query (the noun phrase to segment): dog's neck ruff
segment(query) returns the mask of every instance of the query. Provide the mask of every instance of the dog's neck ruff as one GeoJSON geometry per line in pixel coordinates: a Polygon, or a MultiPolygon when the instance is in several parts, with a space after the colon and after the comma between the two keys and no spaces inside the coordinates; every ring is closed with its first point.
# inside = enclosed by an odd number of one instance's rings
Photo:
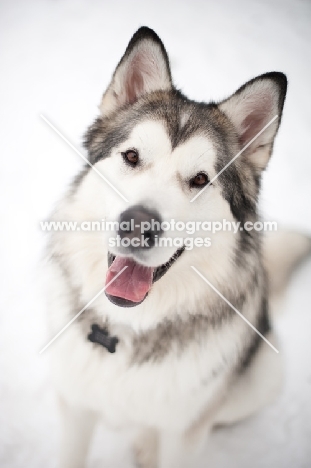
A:
{"type": "Polygon", "coordinates": [[[107,349],[109,353],[115,353],[116,349],[116,346],[119,341],[117,337],[109,335],[107,328],[101,328],[96,324],[92,324],[91,328],[92,332],[88,334],[88,339],[90,342],[99,344],[107,349]]]}

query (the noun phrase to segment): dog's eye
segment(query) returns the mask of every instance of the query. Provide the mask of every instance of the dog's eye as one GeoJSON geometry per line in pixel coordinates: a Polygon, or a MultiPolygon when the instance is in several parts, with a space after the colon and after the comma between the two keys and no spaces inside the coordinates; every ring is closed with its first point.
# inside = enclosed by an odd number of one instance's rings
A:
{"type": "Polygon", "coordinates": [[[190,180],[190,186],[200,188],[208,184],[209,180],[207,175],[205,173],[201,172],[194,177],[190,180]]]}
{"type": "Polygon", "coordinates": [[[139,156],[137,151],[133,149],[131,149],[124,152],[122,153],[123,159],[124,157],[125,162],[134,167],[135,166],[136,166],[139,160],[139,156]]]}

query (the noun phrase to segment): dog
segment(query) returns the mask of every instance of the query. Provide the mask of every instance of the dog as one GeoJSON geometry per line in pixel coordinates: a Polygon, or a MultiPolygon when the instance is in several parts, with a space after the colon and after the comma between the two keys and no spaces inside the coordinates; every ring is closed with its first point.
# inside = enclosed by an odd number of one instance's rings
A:
{"type": "Polygon", "coordinates": [[[77,229],[73,232],[55,231],[50,234],[46,266],[48,285],[48,315],[51,337],[70,324],[51,346],[52,374],[59,401],[62,424],[61,468],[84,468],[93,430],[100,417],[111,427],[130,429],[137,466],[144,468],[180,468],[193,465],[211,429],[217,425],[237,422],[261,409],[277,395],[282,381],[281,366],[269,310],[270,300],[283,289],[293,268],[310,251],[310,240],[301,234],[283,231],[267,235],[255,229],[247,230],[242,226],[259,221],[257,206],[261,177],[271,155],[276,134],[280,124],[287,86],[286,76],[278,72],[267,73],[250,80],[224,101],[207,103],[191,101],[173,86],[167,51],[154,30],[142,26],[133,36],[114,73],[100,104],[100,114],[86,132],[85,145],[89,160],[51,216],[53,222],[111,222],[114,227],[111,231],[77,229]],[[224,221],[241,225],[235,232],[229,229],[207,233],[202,224],[224,221]],[[196,233],[179,232],[172,227],[172,219],[176,223],[196,223],[196,233]],[[189,238],[194,241],[190,249],[189,238]]]}

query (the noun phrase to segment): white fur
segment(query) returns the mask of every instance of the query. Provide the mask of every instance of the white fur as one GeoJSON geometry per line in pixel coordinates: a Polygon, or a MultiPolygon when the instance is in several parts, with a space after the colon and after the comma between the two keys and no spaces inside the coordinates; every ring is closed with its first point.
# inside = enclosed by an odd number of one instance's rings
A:
{"type": "MultiPolygon", "coordinates": [[[[51,354],[54,379],[61,401],[65,437],[62,447],[62,468],[78,468],[84,465],[88,440],[97,414],[114,427],[155,428],[160,435],[159,468],[181,467],[202,442],[208,430],[217,419],[232,421],[252,412],[272,395],[279,379],[277,371],[265,372],[264,378],[260,379],[260,369],[266,369],[265,362],[273,361],[276,368],[279,362],[273,351],[265,345],[253,368],[238,385],[242,390],[234,391],[231,403],[227,385],[228,374],[220,374],[206,384],[206,377],[229,357],[234,367],[237,342],[246,340],[250,332],[248,326],[237,316],[212,334],[206,343],[194,343],[181,354],[174,348],[160,363],[129,366],[128,360],[131,352],[131,339],[135,333],[153,328],[166,317],[173,319],[176,315],[198,310],[203,297],[207,307],[212,306],[218,296],[189,268],[193,264],[216,286],[224,282],[229,283],[234,271],[230,255],[236,242],[233,232],[224,232],[213,237],[211,248],[195,249],[180,257],[161,280],[153,286],[147,301],[129,310],[112,305],[103,293],[92,305],[104,319],[108,317],[111,325],[110,334],[120,337],[117,353],[105,354],[88,341],[77,324],[70,326],[47,351],[51,354]],[[207,410],[209,415],[202,425],[196,424],[207,410]],[[226,398],[221,410],[220,397],[226,398]],[[250,390],[252,397],[242,397],[250,390]],[[197,425],[196,429],[189,435],[189,430],[197,425]]],[[[191,192],[181,181],[188,179],[204,168],[213,176],[215,152],[211,141],[201,137],[194,137],[173,151],[162,123],[147,121],[137,126],[127,141],[113,150],[111,157],[97,164],[97,168],[116,181],[118,187],[130,199],[131,204],[144,203],[159,211],[164,219],[202,220],[202,208],[210,220],[232,218],[229,207],[216,183],[203,193],[196,204],[190,204],[191,192]],[[124,167],[120,153],[132,145],[139,149],[143,162],[148,169],[137,175],[124,167]],[[165,185],[165,198],[160,192],[165,185]]],[[[107,269],[107,238],[99,232],[59,232],[54,235],[53,254],[66,259],[65,267],[70,273],[70,283],[57,262],[50,262],[47,268],[48,275],[51,337],[61,329],[78,310],[72,310],[74,301],[84,306],[103,286],[107,269]],[[71,297],[69,285],[79,291],[79,297],[71,297]]],[[[83,180],[76,194],[61,203],[54,215],[54,219],[114,219],[128,206],[91,170],[83,180]]],[[[158,265],[167,261],[173,253],[169,248],[154,255],[146,255],[142,260],[145,265],[158,265]]],[[[244,304],[243,314],[252,322],[253,310],[250,304],[244,304]]],[[[238,278],[242,285],[248,278],[238,278]]],[[[253,304],[259,299],[254,293],[253,304]]]]}

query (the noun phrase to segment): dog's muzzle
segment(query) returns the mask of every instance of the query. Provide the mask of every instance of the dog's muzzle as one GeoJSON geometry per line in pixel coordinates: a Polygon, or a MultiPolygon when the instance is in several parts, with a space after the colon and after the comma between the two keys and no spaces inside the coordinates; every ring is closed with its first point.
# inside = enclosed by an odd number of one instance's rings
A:
{"type": "Polygon", "coordinates": [[[147,208],[141,205],[134,205],[126,210],[120,215],[118,235],[123,243],[123,252],[129,252],[121,255],[108,254],[108,270],[106,280],[107,287],[105,293],[109,300],[116,305],[123,307],[133,307],[138,305],[145,300],[154,282],[160,279],[174,263],[177,259],[184,251],[184,247],[178,249],[168,262],[157,267],[148,267],[139,263],[132,257],[135,252],[142,251],[155,247],[157,238],[164,234],[161,225],[161,219],[158,213],[147,208]]]}

